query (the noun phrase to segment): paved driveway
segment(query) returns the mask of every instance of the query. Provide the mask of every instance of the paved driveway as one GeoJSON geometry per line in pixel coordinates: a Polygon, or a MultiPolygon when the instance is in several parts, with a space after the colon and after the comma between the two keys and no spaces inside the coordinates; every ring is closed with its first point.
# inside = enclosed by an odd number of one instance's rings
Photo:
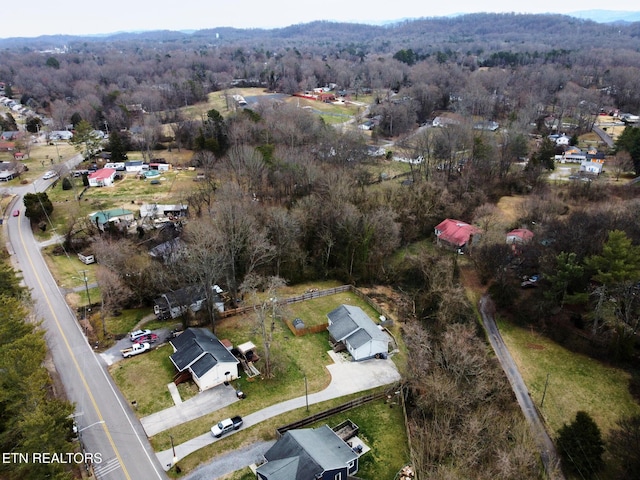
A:
{"type": "MultiPolygon", "coordinates": [[[[400,381],[401,377],[395,365],[391,359],[374,359],[358,362],[346,361],[339,355],[329,352],[336,363],[327,366],[332,378],[328,387],[322,391],[311,394],[307,397],[302,396],[279,403],[245,416],[242,429],[248,428],[265,420],[305,406],[307,401],[310,405],[351,394],[372,389],[381,386],[392,384],[400,381]]],[[[175,446],[175,455],[178,460],[218,440],[208,432],[185,442],[175,446]]],[[[167,470],[171,467],[174,454],[172,448],[156,454],[161,465],[167,470]]],[[[236,470],[248,465],[237,464],[236,470]]],[[[234,435],[234,431],[225,436],[234,435]]],[[[213,407],[209,413],[217,409],[213,407]]]]}
{"type": "MultiPolygon", "coordinates": [[[[100,355],[107,365],[111,365],[119,361],[123,360],[121,350],[126,348],[131,347],[132,343],[127,335],[125,337],[116,342],[112,347],[100,353],[100,355]]],[[[169,329],[158,329],[151,331],[158,335],[158,341],[150,346],[152,349],[164,344],[169,334],[169,329]]]]}

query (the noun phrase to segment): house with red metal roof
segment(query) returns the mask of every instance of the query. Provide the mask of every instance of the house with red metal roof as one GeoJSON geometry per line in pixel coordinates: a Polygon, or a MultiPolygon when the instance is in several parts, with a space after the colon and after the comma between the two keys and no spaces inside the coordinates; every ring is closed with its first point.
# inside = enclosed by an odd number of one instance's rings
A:
{"type": "Polygon", "coordinates": [[[529,242],[534,236],[534,233],[530,230],[522,228],[518,228],[520,229],[515,229],[507,233],[506,238],[506,243],[511,244],[521,244],[529,242]]]}
{"type": "Polygon", "coordinates": [[[89,186],[92,187],[101,187],[114,185],[113,184],[117,170],[110,168],[103,168],[94,172],[88,176],[89,186]]]}
{"type": "Polygon", "coordinates": [[[461,253],[469,247],[476,239],[480,237],[481,229],[462,221],[453,219],[446,219],[439,224],[435,228],[436,241],[438,245],[454,249],[461,253]]]}

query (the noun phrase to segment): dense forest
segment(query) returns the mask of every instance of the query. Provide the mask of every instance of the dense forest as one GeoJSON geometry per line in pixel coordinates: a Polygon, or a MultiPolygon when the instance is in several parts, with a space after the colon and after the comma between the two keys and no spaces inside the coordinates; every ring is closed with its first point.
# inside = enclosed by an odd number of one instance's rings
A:
{"type": "MultiPolygon", "coordinates": [[[[638,399],[640,388],[637,372],[640,264],[639,191],[620,182],[573,182],[557,189],[546,180],[556,149],[542,138],[560,127],[576,139],[589,132],[601,111],[640,112],[640,24],[604,25],[557,15],[475,14],[449,19],[420,19],[382,27],[321,22],[267,31],[222,28],[192,33],[156,32],[85,38],[57,37],[0,40],[0,78],[9,94],[42,116],[32,122],[42,129],[103,130],[109,134],[109,151],[141,150],[151,158],[158,149],[175,148],[193,151],[192,165],[206,172],[206,181],[196,183],[187,199],[192,217],[185,225],[132,237],[116,231],[101,235],[79,219],[68,227],[68,249],[79,248],[78,237],[100,251],[101,285],[108,310],[151,303],[159,288],[170,290],[193,282],[208,287],[219,282],[238,299],[248,279],[278,277],[293,283],[328,277],[356,285],[390,285],[398,292],[397,305],[410,355],[422,359],[408,371],[409,421],[416,470],[426,478],[542,478],[544,473],[528,430],[498,363],[486,354],[486,344],[462,284],[463,269],[473,270],[505,316],[536,329],[574,349],[627,368],[634,374],[630,387],[638,399]],[[229,92],[236,86],[255,86],[285,95],[327,86],[352,98],[372,98],[366,116],[377,120],[372,139],[391,141],[418,160],[401,186],[372,175],[370,166],[383,158],[372,159],[362,134],[330,126],[308,111],[283,103],[265,102],[249,109],[210,110],[201,118],[189,118],[179,109],[205,101],[210,91],[229,92]],[[434,228],[444,218],[460,219],[482,227],[482,240],[464,257],[431,248],[434,228]],[[147,256],[148,248],[180,236],[183,246],[162,266],[147,256]],[[539,240],[517,251],[503,241],[507,229],[529,227],[539,240]],[[500,221],[496,202],[509,194],[524,198],[514,220],[500,221]],[[445,111],[465,120],[444,128],[417,129],[445,111]],[[545,288],[522,291],[521,278],[538,273],[545,288]],[[479,121],[496,121],[503,127],[495,133],[473,127],[479,121]]],[[[638,422],[632,417],[611,433],[608,449],[620,479],[638,473],[638,450],[630,447],[638,422]]],[[[617,149],[607,150],[612,172],[617,164],[621,176],[640,172],[640,137],[631,125],[617,149]]],[[[577,470],[584,479],[597,475],[596,462],[592,470],[577,470]]],[[[577,457],[565,465],[568,472],[579,463],[577,457]]]]}

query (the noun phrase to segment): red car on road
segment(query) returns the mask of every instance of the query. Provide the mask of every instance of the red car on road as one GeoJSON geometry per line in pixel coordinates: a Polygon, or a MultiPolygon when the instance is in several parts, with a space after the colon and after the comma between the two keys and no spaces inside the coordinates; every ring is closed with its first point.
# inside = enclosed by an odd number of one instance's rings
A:
{"type": "Polygon", "coordinates": [[[158,335],[154,333],[148,333],[150,334],[145,334],[141,336],[140,336],[133,341],[134,344],[151,343],[155,343],[158,339],[158,335]]]}
{"type": "Polygon", "coordinates": [[[18,217],[20,215],[20,211],[16,209],[16,210],[13,211],[13,215],[14,217],[18,217]]]}

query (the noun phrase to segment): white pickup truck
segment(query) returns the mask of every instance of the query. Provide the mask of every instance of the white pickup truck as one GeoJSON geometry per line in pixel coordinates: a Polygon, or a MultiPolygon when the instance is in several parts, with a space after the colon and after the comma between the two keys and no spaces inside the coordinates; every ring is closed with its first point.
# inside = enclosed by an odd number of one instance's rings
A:
{"type": "Polygon", "coordinates": [[[122,356],[125,358],[127,358],[150,350],[150,345],[147,341],[146,343],[135,344],[128,348],[121,350],[122,356]]]}
{"type": "Polygon", "coordinates": [[[243,419],[239,416],[236,416],[222,420],[215,425],[211,428],[211,432],[214,437],[219,438],[223,435],[233,430],[237,430],[241,427],[243,423],[243,419]]]}

